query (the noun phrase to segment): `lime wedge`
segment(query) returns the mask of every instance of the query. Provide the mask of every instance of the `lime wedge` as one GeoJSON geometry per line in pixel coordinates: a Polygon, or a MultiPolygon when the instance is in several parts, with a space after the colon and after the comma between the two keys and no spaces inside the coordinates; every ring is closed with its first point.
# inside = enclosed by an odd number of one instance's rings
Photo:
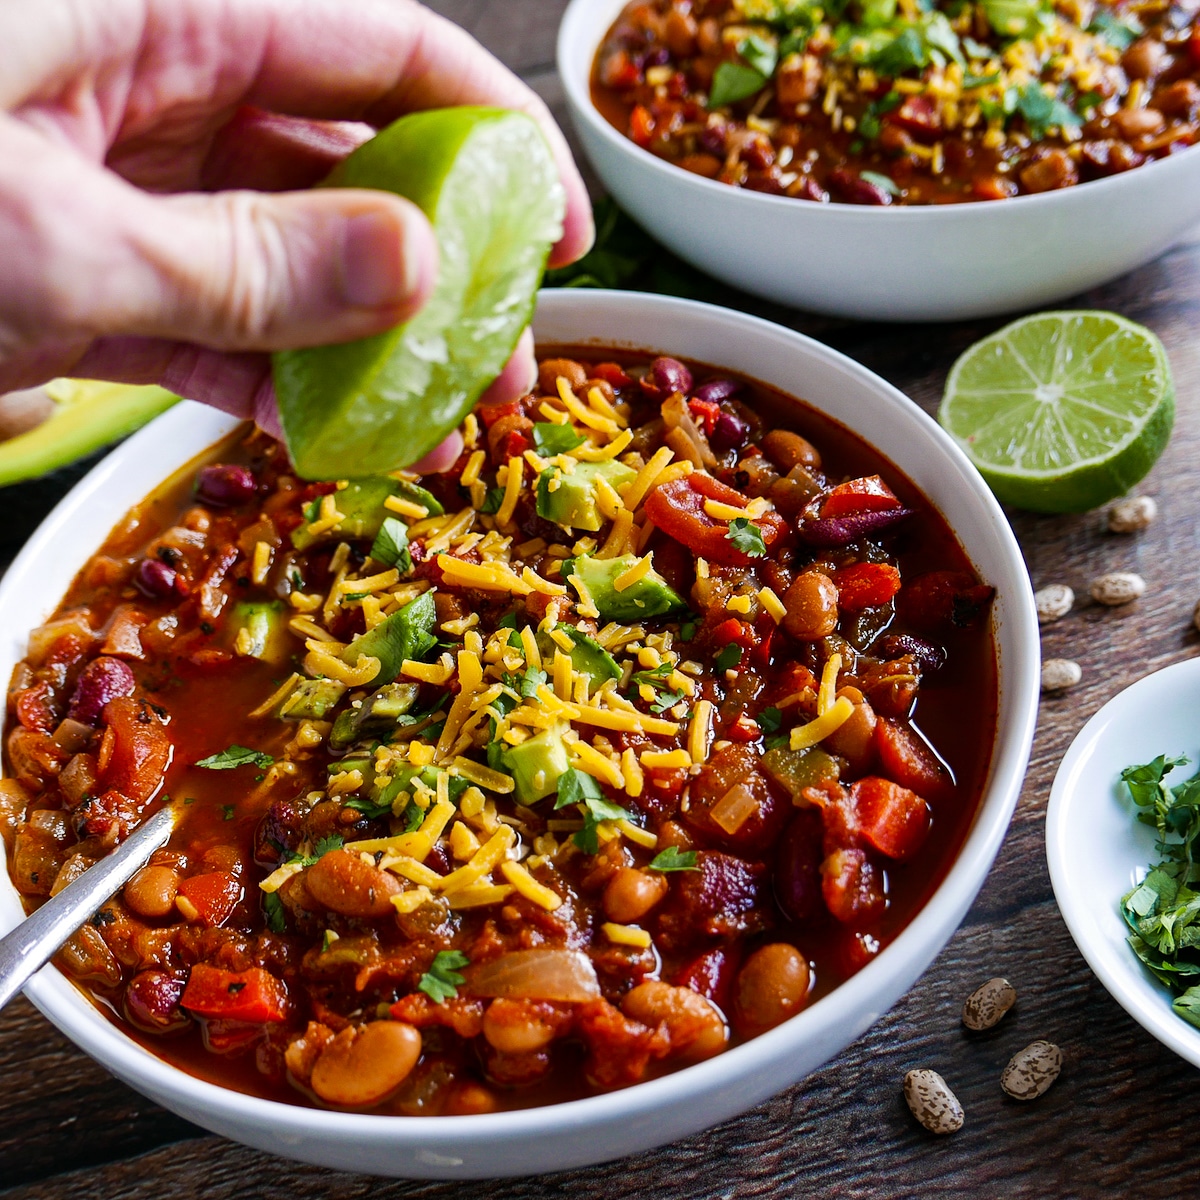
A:
{"type": "Polygon", "coordinates": [[[414,318],[388,332],[358,341],[275,354],[273,370],[285,438],[298,473],[309,479],[336,479],[381,473],[413,463],[438,444],[461,420],[506,363],[530,317],[549,250],[561,233],[565,200],[551,151],[534,120],[522,114],[500,109],[463,107],[422,112],[401,118],[341,162],[322,186],[369,187],[395,192],[415,202],[430,219],[440,247],[440,268],[432,297],[414,318]]]}
{"type": "Polygon", "coordinates": [[[952,367],[938,414],[939,423],[955,438],[1002,502],[1037,512],[1077,512],[1092,509],[1127,491],[1147,473],[1167,444],[1174,419],[1174,388],[1165,350],[1153,332],[1113,313],[1081,310],[1041,313],[1018,320],[970,347],[952,367]]]}

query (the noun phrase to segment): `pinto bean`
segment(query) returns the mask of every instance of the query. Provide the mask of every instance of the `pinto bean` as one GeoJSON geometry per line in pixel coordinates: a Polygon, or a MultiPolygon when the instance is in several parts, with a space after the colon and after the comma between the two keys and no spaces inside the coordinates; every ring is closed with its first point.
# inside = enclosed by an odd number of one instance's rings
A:
{"type": "Polygon", "coordinates": [[[1159,133],[1165,126],[1165,119],[1161,111],[1153,108],[1142,108],[1140,109],[1122,109],[1112,116],[1111,121],[1123,138],[1131,140],[1159,133]]]}
{"type": "Polygon", "coordinates": [[[1126,74],[1131,80],[1136,79],[1145,80],[1157,74],[1161,70],[1168,53],[1162,42],[1152,37],[1144,37],[1132,43],[1125,51],[1121,59],[1121,64],[1126,74]]]}
{"type": "Polygon", "coordinates": [[[692,1059],[707,1058],[721,1051],[728,1040],[728,1030],[720,1012],[710,1000],[686,987],[676,987],[657,981],[646,981],[633,988],[622,1000],[621,1008],[625,1015],[652,1028],[660,1023],[666,1026],[673,1055],[682,1055],[692,1059]]]}
{"type": "Polygon", "coordinates": [[[813,469],[820,469],[822,460],[819,452],[808,440],[793,432],[784,430],[772,430],[762,440],[761,447],[765,454],[785,473],[797,466],[813,469]]]}
{"type": "Polygon", "coordinates": [[[179,875],[169,867],[158,865],[149,865],[138,871],[125,886],[124,899],[127,906],[138,915],[153,919],[165,917],[173,910],[180,881],[179,875]]]}
{"type": "Polygon", "coordinates": [[[841,726],[826,738],[825,745],[830,752],[848,760],[852,774],[856,775],[864,773],[870,769],[874,758],[874,735],[877,719],[873,707],[856,688],[842,688],[839,694],[851,700],[854,707],[852,714],[841,726]]]}
{"type": "Polygon", "coordinates": [[[678,59],[689,58],[695,54],[698,23],[690,13],[673,9],[666,17],[664,32],[665,41],[673,56],[678,59]]]}
{"type": "Polygon", "coordinates": [[[606,887],[603,898],[605,913],[612,921],[624,924],[632,923],[642,918],[664,898],[668,890],[668,880],[659,872],[646,872],[630,867],[622,867],[614,875],[606,887]]]}
{"type": "Polygon", "coordinates": [[[1061,150],[1053,149],[1021,170],[1019,174],[1021,182],[1029,192],[1038,193],[1056,190],[1078,183],[1078,172],[1072,160],[1061,150]]]}
{"type": "Polygon", "coordinates": [[[1155,107],[1166,115],[1186,120],[1194,120],[1200,105],[1200,87],[1193,80],[1183,79],[1170,84],[1155,94],[1155,107]]]}
{"type": "Polygon", "coordinates": [[[553,1040],[557,1031],[556,1025],[539,1013],[537,1004],[515,999],[500,998],[493,1001],[484,1014],[482,1031],[485,1038],[493,1048],[504,1054],[525,1054],[541,1050],[553,1040]]]}
{"type": "Polygon", "coordinates": [[[747,1032],[758,1033],[774,1027],[797,1013],[805,1003],[810,985],[810,970],[808,962],[793,946],[785,943],[773,943],[759,948],[749,957],[739,973],[734,1010],[737,1021],[747,1032]]]}
{"type": "Polygon", "coordinates": [[[539,387],[542,393],[553,396],[557,394],[557,378],[563,377],[574,391],[586,384],[588,376],[585,367],[577,361],[563,358],[543,360],[539,366],[539,387]]]}
{"type": "Polygon", "coordinates": [[[421,1035],[413,1026],[397,1021],[381,1020],[346,1027],[323,1047],[312,1069],[311,1085],[314,1092],[327,1103],[352,1108],[373,1106],[385,1099],[408,1077],[420,1058],[422,1047],[421,1035]]]}
{"type": "Polygon", "coordinates": [[[816,640],[830,635],[836,627],[838,617],[837,600],[837,588],[828,576],[816,571],[807,571],[797,576],[782,598],[786,611],[783,623],[785,630],[794,638],[801,641],[816,640]]]}
{"type": "Polygon", "coordinates": [[[388,873],[368,864],[358,855],[339,848],[324,855],[306,873],[307,890],[316,901],[327,908],[350,917],[365,918],[381,917],[392,912],[391,898],[402,890],[399,880],[388,873]]]}

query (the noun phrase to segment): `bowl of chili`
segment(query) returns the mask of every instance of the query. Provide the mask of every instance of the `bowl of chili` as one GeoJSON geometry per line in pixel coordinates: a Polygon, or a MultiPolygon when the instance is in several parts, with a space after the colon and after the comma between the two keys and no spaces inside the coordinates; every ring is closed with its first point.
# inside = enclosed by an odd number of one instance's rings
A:
{"type": "Polygon", "coordinates": [[[1038,626],[1020,552],[992,495],[945,433],[900,393],[855,363],[807,338],[736,312],[643,294],[556,292],[542,294],[534,327],[543,360],[538,389],[520,403],[475,414],[462,461],[444,476],[303,485],[273,445],[214,411],[184,404],[114,451],[48,517],[0,585],[11,706],[1,791],[8,869],[0,888],[0,920],[7,928],[170,794],[193,802],[180,834],[26,991],[74,1042],[139,1091],[207,1128],[271,1152],[335,1167],[408,1177],[477,1177],[556,1170],[633,1153],[721,1121],[802,1078],[868,1028],[918,977],[964,917],[1004,836],[1028,761],[1038,697],[1038,626]]]}
{"type": "Polygon", "coordinates": [[[1119,5],[1101,5],[1083,28],[1039,3],[989,6],[1037,25],[1023,39],[993,34],[986,0],[968,6],[823,5],[824,9],[772,0],[685,4],[574,0],[564,15],[558,39],[558,65],[573,126],[606,188],[635,219],[681,257],[732,286],[786,304],[859,319],[941,320],[992,315],[1049,304],[1112,279],[1159,256],[1200,218],[1200,155],[1192,153],[1200,94],[1200,43],[1188,19],[1151,15],[1149,28],[1119,5]],[[722,71],[724,96],[711,97],[722,71]],[[733,83],[753,80],[741,97],[733,83]]]}

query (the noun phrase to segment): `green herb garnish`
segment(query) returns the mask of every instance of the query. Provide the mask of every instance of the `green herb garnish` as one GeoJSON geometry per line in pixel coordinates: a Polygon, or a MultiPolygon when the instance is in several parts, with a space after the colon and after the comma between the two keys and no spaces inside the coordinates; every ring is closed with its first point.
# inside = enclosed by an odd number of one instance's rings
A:
{"type": "Polygon", "coordinates": [[[484,514],[493,515],[499,511],[503,500],[505,489],[497,487],[488,490],[479,511],[484,514]]]}
{"type": "Polygon", "coordinates": [[[758,70],[740,63],[722,62],[715,70],[709,96],[709,108],[713,109],[727,106],[749,97],[762,90],[767,82],[767,76],[758,70]]]}
{"type": "Polygon", "coordinates": [[[437,952],[428,971],[423,974],[417,986],[436,1003],[441,1004],[448,999],[458,997],[457,987],[465,982],[465,977],[460,973],[460,969],[469,965],[470,960],[465,954],[457,950],[437,952]]]}
{"type": "Polygon", "coordinates": [[[756,719],[759,728],[765,734],[773,734],[779,730],[782,724],[783,717],[781,711],[776,707],[771,706],[762,710],[756,719]]]}
{"type": "Polygon", "coordinates": [[[239,745],[235,744],[223,751],[196,762],[195,766],[213,770],[227,770],[249,765],[253,765],[264,769],[274,764],[274,758],[269,754],[239,745]]]}
{"type": "Polygon", "coordinates": [[[726,537],[738,550],[752,557],[759,557],[766,554],[766,545],[760,528],[749,519],[739,517],[731,519],[726,537]]]}
{"type": "Polygon", "coordinates": [[[540,422],[533,425],[534,450],[543,457],[550,457],[576,449],[587,439],[571,425],[548,422],[540,422]]]}
{"type": "Polygon", "coordinates": [[[286,929],[286,912],[277,891],[264,894],[263,905],[267,926],[270,931],[277,933],[283,933],[286,929]]]}
{"type": "Polygon", "coordinates": [[[631,813],[605,799],[598,783],[592,776],[576,768],[570,768],[559,778],[555,806],[556,810],[575,804],[582,805],[584,812],[584,828],[574,834],[572,840],[578,848],[589,854],[596,854],[599,848],[597,828],[601,821],[608,820],[631,819],[631,813]]]}
{"type": "Polygon", "coordinates": [[[371,558],[389,567],[395,567],[403,574],[412,569],[412,562],[409,546],[408,526],[402,521],[393,517],[386,517],[383,522],[369,552],[371,558]]]}
{"type": "Polygon", "coordinates": [[[743,647],[735,643],[729,643],[715,656],[714,663],[718,670],[722,672],[736,668],[741,661],[744,652],[743,647]]]}
{"type": "Polygon", "coordinates": [[[697,852],[693,850],[682,851],[676,846],[669,846],[656,855],[649,865],[649,869],[664,872],[691,870],[699,870],[697,863],[697,852]]]}

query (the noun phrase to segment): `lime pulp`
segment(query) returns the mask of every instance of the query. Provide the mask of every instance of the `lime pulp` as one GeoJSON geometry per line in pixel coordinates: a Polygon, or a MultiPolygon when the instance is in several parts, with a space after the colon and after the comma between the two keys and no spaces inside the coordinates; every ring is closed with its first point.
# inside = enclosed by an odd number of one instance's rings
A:
{"type": "Polygon", "coordinates": [[[1151,330],[1109,312],[1081,310],[1042,313],[1022,318],[970,347],[955,363],[948,378],[937,419],[960,444],[1001,502],[1039,512],[1077,512],[1094,508],[1126,492],[1146,474],[1167,445],[1174,417],[1174,386],[1164,347],[1151,330]]]}

